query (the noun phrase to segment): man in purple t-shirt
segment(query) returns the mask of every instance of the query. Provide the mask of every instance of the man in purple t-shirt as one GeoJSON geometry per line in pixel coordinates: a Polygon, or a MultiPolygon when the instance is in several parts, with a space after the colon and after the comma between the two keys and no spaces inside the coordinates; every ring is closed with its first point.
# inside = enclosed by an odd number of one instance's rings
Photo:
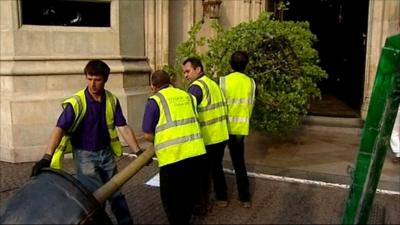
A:
{"type": "MultiPolygon", "coordinates": [[[[84,90],[81,97],[86,103],[86,112],[74,131],[70,134],[74,157],[74,162],[77,173],[77,178],[89,191],[94,192],[101,186],[112,178],[117,172],[117,168],[114,153],[112,147],[112,141],[110,137],[110,130],[107,126],[107,101],[111,101],[107,95],[104,87],[109,75],[110,69],[107,64],[100,60],[90,60],[84,70],[86,76],[87,86],[84,90]]],[[[49,167],[54,154],[62,139],[76,122],[76,118],[74,107],[68,102],[59,118],[56,126],[52,132],[49,140],[46,153],[40,161],[35,164],[32,170],[32,177],[39,173],[41,168],[49,167]]],[[[116,97],[113,120],[115,126],[131,149],[137,154],[142,152],[139,146],[133,131],[127,124],[119,102],[116,97]]],[[[119,190],[112,195],[109,200],[113,212],[117,220],[118,224],[134,224],[124,195],[119,190]]],[[[116,132],[115,128],[112,128],[112,132],[116,132]]]]}

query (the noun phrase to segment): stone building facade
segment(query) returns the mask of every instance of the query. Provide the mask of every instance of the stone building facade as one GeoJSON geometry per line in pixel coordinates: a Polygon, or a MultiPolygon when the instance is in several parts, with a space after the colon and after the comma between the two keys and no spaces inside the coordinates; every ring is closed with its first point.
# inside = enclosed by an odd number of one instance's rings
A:
{"type": "MultiPolygon", "coordinates": [[[[164,65],[173,62],[174,56],[174,51],[177,45],[185,39],[190,28],[193,23],[205,19],[205,23],[209,22],[210,18],[203,18],[202,0],[168,1],[163,1],[151,0],[146,2],[147,10],[145,14],[147,23],[146,26],[146,55],[149,57],[152,68],[160,68],[164,65]]],[[[360,113],[362,119],[366,118],[369,102],[381,51],[387,37],[400,32],[400,1],[386,0],[369,0],[368,19],[368,31],[366,39],[365,69],[361,108],[360,113]]],[[[219,21],[226,27],[233,27],[241,22],[256,19],[260,13],[267,10],[271,12],[271,5],[279,0],[224,0],[221,5],[219,21]]],[[[211,32],[206,28],[202,32],[206,34],[211,32]]]]}
{"type": "Polygon", "coordinates": [[[369,104],[372,90],[378,65],[382,47],[383,47],[387,37],[396,34],[400,32],[400,1],[384,0],[369,0],[369,10],[367,42],[366,57],[366,62],[364,78],[364,89],[362,106],[361,111],[362,118],[365,119],[367,114],[369,104]]]}
{"type": "MultiPolygon", "coordinates": [[[[144,1],[106,1],[107,6],[110,10],[109,25],[104,27],[93,26],[41,25],[24,24],[23,2],[19,0],[1,0],[0,5],[1,36],[0,41],[1,52],[0,65],[0,103],[1,107],[0,122],[0,161],[19,162],[33,161],[39,159],[46,149],[47,141],[61,111],[61,104],[63,100],[82,88],[86,85],[83,69],[88,60],[95,58],[101,59],[108,63],[111,69],[111,75],[105,87],[111,91],[119,97],[123,110],[128,122],[136,131],[140,131],[140,125],[143,108],[149,93],[149,75],[151,71],[145,52],[144,19],[144,1]]],[[[58,8],[52,8],[46,11],[55,14],[58,8]]],[[[88,10],[92,7],[84,5],[88,10]]],[[[39,24],[42,20],[36,20],[39,24]]],[[[60,22],[54,19],[55,23],[60,22]]]]}
{"type": "MultiPolygon", "coordinates": [[[[149,74],[154,69],[158,69],[174,60],[176,46],[187,38],[187,32],[194,23],[201,20],[208,24],[211,19],[203,16],[203,0],[141,0],[129,1],[119,0],[77,1],[82,2],[109,4],[109,23],[105,26],[70,26],[63,24],[37,25],[24,22],[23,3],[30,0],[1,0],[0,5],[0,133],[0,160],[10,162],[24,162],[38,160],[45,150],[48,138],[61,110],[60,104],[64,99],[85,86],[85,78],[82,70],[89,59],[96,58],[105,60],[111,67],[111,75],[106,87],[118,96],[129,124],[141,139],[141,121],[146,100],[149,94],[149,74]]],[[[365,119],[381,49],[387,36],[400,32],[400,1],[386,0],[369,0],[369,12],[366,61],[363,96],[361,115],[365,119]]],[[[263,11],[267,10],[272,0],[223,0],[220,6],[219,20],[226,27],[234,26],[243,21],[255,19],[263,11]]],[[[203,33],[208,34],[207,28],[203,33]]]]}

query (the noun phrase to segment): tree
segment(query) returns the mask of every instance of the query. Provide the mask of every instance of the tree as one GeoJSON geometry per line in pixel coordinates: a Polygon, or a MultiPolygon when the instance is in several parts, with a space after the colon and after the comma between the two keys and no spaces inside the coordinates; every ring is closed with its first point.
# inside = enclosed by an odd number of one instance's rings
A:
{"type": "Polygon", "coordinates": [[[174,77],[183,89],[186,85],[183,79],[181,64],[185,58],[192,56],[199,57],[203,62],[206,74],[217,82],[219,77],[230,73],[229,59],[232,53],[237,50],[246,50],[249,54],[249,63],[246,69],[246,73],[255,80],[257,87],[255,107],[251,121],[253,129],[281,137],[285,137],[292,130],[300,125],[302,116],[306,115],[310,100],[315,97],[320,97],[320,91],[317,86],[317,82],[327,77],[327,73],[318,66],[319,60],[318,52],[312,46],[318,40],[310,30],[308,22],[280,21],[270,19],[270,14],[263,12],[256,21],[245,22],[226,30],[217,22],[212,25],[216,35],[210,38],[198,37],[202,24],[198,23],[193,26],[189,32],[189,38],[177,47],[175,64],[165,67],[174,77]],[[201,54],[197,49],[206,45],[209,49],[201,54]]]}

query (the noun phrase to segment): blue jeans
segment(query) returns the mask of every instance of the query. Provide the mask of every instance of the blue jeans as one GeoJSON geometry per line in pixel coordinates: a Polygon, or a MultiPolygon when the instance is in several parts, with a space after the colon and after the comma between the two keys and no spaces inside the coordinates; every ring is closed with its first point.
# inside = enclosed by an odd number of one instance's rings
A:
{"type": "MultiPolygon", "coordinates": [[[[97,151],[88,151],[80,149],[75,149],[74,154],[75,158],[74,161],[77,173],[77,178],[89,191],[93,193],[100,187],[112,178],[117,172],[117,168],[112,150],[108,148],[103,150],[97,151]]],[[[125,198],[122,194],[120,190],[118,190],[109,198],[109,202],[112,210],[117,220],[119,225],[124,224],[133,224],[128,205],[125,198]]]]}

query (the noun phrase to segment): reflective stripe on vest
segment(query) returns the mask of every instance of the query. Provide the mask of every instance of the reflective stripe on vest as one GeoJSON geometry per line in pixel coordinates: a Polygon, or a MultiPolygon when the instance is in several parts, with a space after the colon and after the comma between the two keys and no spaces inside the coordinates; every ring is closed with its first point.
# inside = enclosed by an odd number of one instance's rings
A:
{"type": "Polygon", "coordinates": [[[198,106],[198,117],[200,125],[203,138],[205,145],[215,144],[227,140],[229,137],[227,123],[227,112],[225,100],[219,85],[205,75],[199,79],[193,82],[191,85],[197,85],[201,88],[203,96],[202,100],[198,106]]]}
{"type": "Polygon", "coordinates": [[[106,90],[105,89],[106,97],[106,122],[110,140],[110,144],[112,149],[115,156],[120,157],[122,154],[122,146],[120,142],[118,134],[116,128],[115,130],[114,118],[116,107],[117,98],[110,92],[106,90]]]}
{"type": "Polygon", "coordinates": [[[154,141],[154,145],[159,164],[159,167],[192,157],[205,154],[205,149],[194,109],[192,96],[181,90],[171,86],[161,90],[149,98],[155,100],[160,110],[160,116],[156,128],[154,141]]]}
{"type": "Polygon", "coordinates": [[[248,135],[249,131],[249,127],[251,115],[253,109],[255,98],[255,92],[256,86],[254,80],[242,73],[236,72],[220,78],[220,86],[225,96],[228,107],[228,124],[229,134],[236,135],[248,135]]]}
{"type": "MultiPolygon", "coordinates": [[[[64,109],[70,103],[74,111],[75,117],[73,124],[70,128],[62,138],[60,142],[53,155],[51,163],[51,167],[57,169],[63,169],[63,162],[64,154],[71,153],[73,149],[70,138],[72,133],[76,130],[83,118],[86,112],[87,108],[87,104],[85,94],[85,89],[77,92],[71,97],[67,99],[61,104],[64,109]]],[[[112,94],[109,91],[105,90],[106,94],[106,121],[109,134],[110,138],[110,144],[113,151],[116,156],[122,156],[122,147],[120,141],[119,143],[118,134],[115,128],[114,121],[114,117],[116,105],[116,97],[112,94]]]]}

